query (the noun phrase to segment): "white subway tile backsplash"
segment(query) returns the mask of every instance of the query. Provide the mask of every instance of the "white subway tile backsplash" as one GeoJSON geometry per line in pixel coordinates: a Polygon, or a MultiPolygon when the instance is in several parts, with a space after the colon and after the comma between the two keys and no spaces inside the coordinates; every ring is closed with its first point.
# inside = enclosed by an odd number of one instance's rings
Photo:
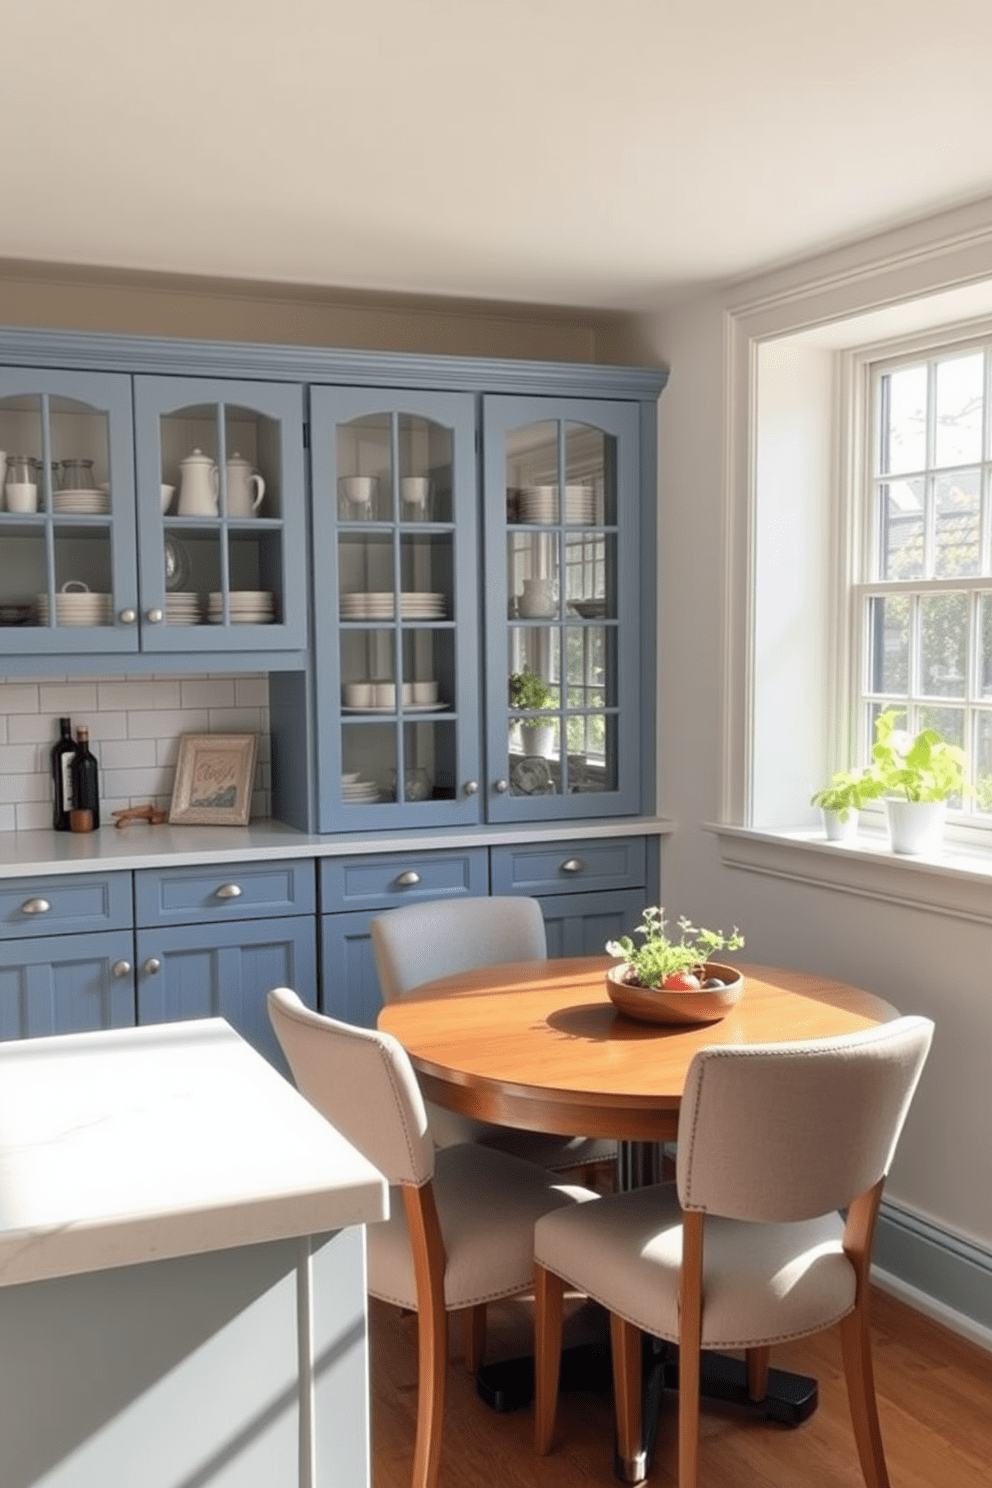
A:
{"type": "Polygon", "coordinates": [[[97,708],[97,685],[91,682],[63,682],[52,684],[46,681],[38,686],[39,697],[38,711],[43,714],[48,713],[55,717],[70,715],[80,715],[85,712],[95,712],[97,708]]]}
{"type": "MultiPolygon", "coordinates": [[[[185,709],[201,708],[201,709],[233,707],[235,703],[235,688],[234,679],[197,678],[184,680],[181,684],[181,706],[185,709]]],[[[267,688],[265,703],[267,707],[267,688]]]]}
{"type": "Polygon", "coordinates": [[[101,811],[106,826],[111,826],[113,810],[151,803],[167,811],[170,803],[180,738],[183,734],[217,732],[255,733],[258,739],[256,778],[252,809],[253,818],[269,816],[271,810],[271,744],[269,734],[268,682],[265,676],[235,677],[223,674],[210,677],[153,677],[23,682],[0,682],[0,831],[44,829],[51,826],[50,749],[58,735],[58,717],[70,715],[74,727],[89,726],[91,743],[101,767],[101,811]]]}
{"type": "Polygon", "coordinates": [[[3,682],[0,686],[0,709],[5,715],[22,714],[36,714],[40,711],[39,702],[39,688],[37,683],[3,682]]]}

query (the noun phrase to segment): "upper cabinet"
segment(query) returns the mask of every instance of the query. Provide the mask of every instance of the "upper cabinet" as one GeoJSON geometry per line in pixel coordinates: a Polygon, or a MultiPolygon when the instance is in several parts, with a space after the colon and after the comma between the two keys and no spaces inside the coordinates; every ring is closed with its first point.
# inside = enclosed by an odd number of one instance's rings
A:
{"type": "Polygon", "coordinates": [[[318,715],[318,831],[384,827],[392,825],[471,824],[479,820],[479,674],[477,496],[474,401],[471,396],[317,387],[311,391],[315,614],[315,679],[318,715]]]}
{"type": "Polygon", "coordinates": [[[98,650],[125,654],[138,649],[138,584],[135,551],[134,456],[130,376],[0,369],[0,465],[4,466],[0,494],[0,617],[4,652],[28,655],[70,655],[98,650]]]}
{"type": "Polygon", "coordinates": [[[576,818],[641,810],[640,564],[642,543],[638,404],[498,395],[481,399],[484,469],[476,456],[478,407],[472,396],[320,388],[312,391],[318,831],[576,818]]]}
{"type": "Polygon", "coordinates": [[[35,657],[120,656],[137,653],[233,653],[306,648],[306,595],[298,577],[306,561],[302,388],[291,385],[0,369],[0,447],[5,474],[0,491],[0,615],[5,653],[35,657]]]}
{"type": "Polygon", "coordinates": [[[629,403],[506,397],[484,399],[486,578],[488,819],[496,822],[627,813],[640,810],[640,568],[642,539],[638,408],[629,403]]]}
{"type": "Polygon", "coordinates": [[[135,418],[140,515],[138,549],[142,586],[142,642],[145,650],[238,651],[306,647],[307,586],[300,580],[306,566],[302,388],[293,385],[146,377],[135,380],[135,418]]]}

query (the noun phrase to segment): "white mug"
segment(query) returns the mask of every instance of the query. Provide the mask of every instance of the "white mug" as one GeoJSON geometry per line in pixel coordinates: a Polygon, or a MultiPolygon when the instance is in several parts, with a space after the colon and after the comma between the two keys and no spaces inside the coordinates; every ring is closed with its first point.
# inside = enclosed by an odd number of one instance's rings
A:
{"type": "Polygon", "coordinates": [[[413,691],[412,701],[416,704],[426,705],[438,702],[439,686],[436,680],[431,681],[420,681],[412,683],[413,691]]]}
{"type": "Polygon", "coordinates": [[[367,682],[353,682],[345,685],[345,699],[347,707],[366,708],[372,706],[375,701],[373,684],[367,682]]]}
{"type": "Polygon", "coordinates": [[[374,686],[374,694],[375,706],[382,708],[396,708],[396,687],[394,682],[376,682],[374,686]]]}
{"type": "Polygon", "coordinates": [[[37,483],[16,483],[8,482],[5,488],[7,509],[12,512],[28,513],[37,512],[37,483]]]}

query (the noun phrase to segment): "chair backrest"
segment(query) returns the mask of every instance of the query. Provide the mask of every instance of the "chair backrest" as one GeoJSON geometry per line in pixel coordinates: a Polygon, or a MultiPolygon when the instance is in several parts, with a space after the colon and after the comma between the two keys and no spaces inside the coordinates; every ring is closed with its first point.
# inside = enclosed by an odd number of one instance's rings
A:
{"type": "Polygon", "coordinates": [[[309,1010],[292,990],[277,987],[267,995],[271,1022],[291,1069],[298,1090],[393,1184],[422,1185],[434,1175],[434,1143],[429,1134],[424,1103],[406,1051],[392,1035],[349,1025],[309,1010]]]}
{"type": "Polygon", "coordinates": [[[513,896],[427,901],[385,913],[371,921],[371,940],[383,998],[389,1004],[424,983],[476,967],[547,958],[546,932],[539,904],[535,899],[513,896]]]}
{"type": "Polygon", "coordinates": [[[845,1206],[874,1187],[887,1172],[932,1040],[933,1023],[923,1017],[904,1017],[854,1034],[787,1044],[712,1046],[696,1053],[690,1066],[680,1110],[677,1163],[678,1192],[683,1208],[760,1221],[790,1221],[817,1216],[845,1206]]]}

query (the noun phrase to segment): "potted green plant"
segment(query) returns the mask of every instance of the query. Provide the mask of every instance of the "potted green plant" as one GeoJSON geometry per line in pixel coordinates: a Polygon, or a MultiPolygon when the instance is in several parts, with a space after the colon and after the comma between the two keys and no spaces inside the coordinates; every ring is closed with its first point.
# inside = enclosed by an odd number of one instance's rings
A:
{"type": "MultiPolygon", "coordinates": [[[[555,690],[543,677],[527,668],[509,675],[509,706],[515,710],[539,712],[552,707],[555,700],[555,690]]],[[[554,744],[554,727],[537,719],[523,719],[519,720],[524,755],[546,755],[554,744]]]]}
{"type": "Polygon", "coordinates": [[[896,728],[897,710],[887,709],[876,720],[870,772],[885,803],[892,850],[898,853],[913,854],[940,851],[947,800],[971,793],[965,778],[964,750],[946,741],[937,729],[925,728],[912,737],[905,729],[896,728]]]}
{"type": "Polygon", "coordinates": [[[868,768],[859,773],[848,771],[835,772],[831,778],[830,784],[814,793],[811,798],[811,804],[821,809],[827,840],[840,841],[850,839],[857,830],[860,811],[865,802],[880,795],[882,788],[868,768]]]}
{"type": "Polygon", "coordinates": [[[685,915],[678,919],[678,938],[668,937],[663,907],[648,907],[643,910],[643,920],[634,933],[641,937],[639,945],[628,935],[606,942],[606,951],[621,963],[606,972],[607,990],[615,1005],[635,1017],[658,1022],[688,1022],[711,1021],[723,1016],[739,999],[744,981],[738,969],[712,960],[717,951],[740,949],[745,940],[736,926],[730,935],[694,926],[685,915]]]}

